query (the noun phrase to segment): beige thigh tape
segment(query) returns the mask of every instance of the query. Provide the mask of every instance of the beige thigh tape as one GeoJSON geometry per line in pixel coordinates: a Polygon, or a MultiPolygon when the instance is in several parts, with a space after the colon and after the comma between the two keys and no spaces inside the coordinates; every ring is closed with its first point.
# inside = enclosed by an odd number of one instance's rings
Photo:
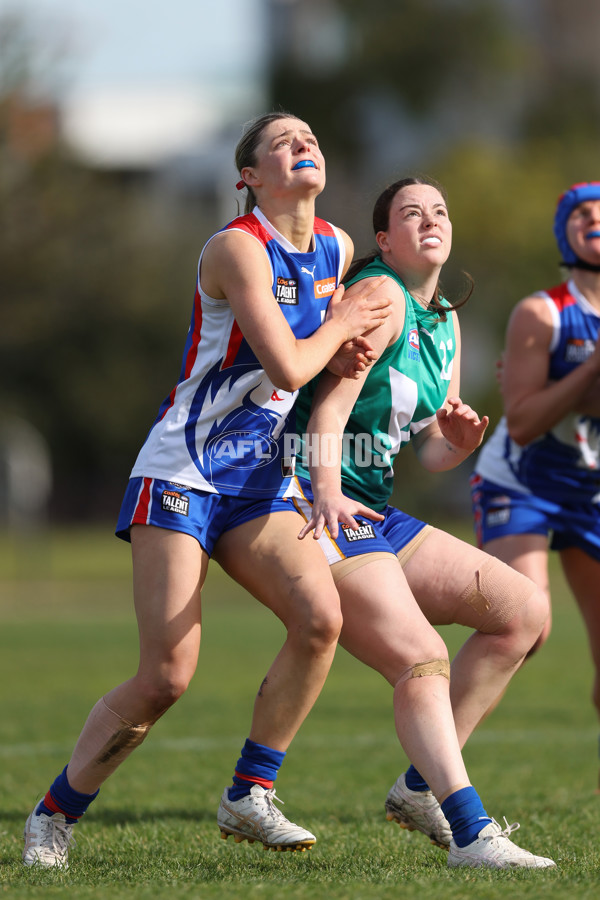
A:
{"type": "Polygon", "coordinates": [[[153,722],[136,725],[123,718],[107,706],[102,697],[92,709],[84,726],[69,763],[69,775],[100,783],[105,780],[135,748],[141,744],[147,735],[153,722]]]}
{"type": "Polygon", "coordinates": [[[430,533],[434,530],[433,526],[426,524],[415,536],[415,537],[398,552],[397,557],[401,565],[404,566],[430,533]]]}
{"type": "Polygon", "coordinates": [[[358,556],[348,557],[337,562],[331,566],[331,571],[334,582],[337,583],[348,574],[374,561],[381,559],[396,559],[395,555],[384,551],[377,551],[375,552],[362,554],[358,556]]]}
{"type": "Polygon", "coordinates": [[[401,683],[413,678],[417,678],[440,675],[450,680],[450,664],[448,659],[439,658],[420,663],[407,667],[398,680],[397,684],[401,683]]]}
{"type": "MultiPolygon", "coordinates": [[[[331,569],[333,580],[337,583],[348,574],[375,560],[387,558],[391,555],[384,551],[377,551],[372,553],[367,553],[356,556],[346,558],[332,564],[331,569]]],[[[396,556],[403,567],[429,534],[434,530],[432,526],[426,524],[421,530],[396,556]]]]}
{"type": "Polygon", "coordinates": [[[467,604],[480,616],[480,622],[476,625],[479,632],[494,633],[510,621],[537,589],[531,580],[494,557],[490,557],[476,572],[472,581],[460,597],[460,602],[467,604]]]}

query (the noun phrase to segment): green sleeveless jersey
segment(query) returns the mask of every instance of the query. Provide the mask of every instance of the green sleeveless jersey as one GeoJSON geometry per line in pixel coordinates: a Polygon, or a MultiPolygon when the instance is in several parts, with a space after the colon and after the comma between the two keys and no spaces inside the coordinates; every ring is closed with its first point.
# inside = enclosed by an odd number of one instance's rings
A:
{"type": "MultiPolygon", "coordinates": [[[[456,348],[453,318],[450,313],[445,322],[438,320],[438,313],[423,308],[409,293],[398,275],[378,257],[359,272],[346,286],[365,278],[384,274],[393,279],[402,289],[406,304],[404,327],[398,339],[386,349],[371,367],[360,394],[352,410],[345,429],[342,460],[342,491],[377,510],[383,509],[388,502],[393,486],[393,463],[398,452],[418,432],[435,420],[435,413],[446,399],[456,348]]],[[[301,437],[301,445],[296,463],[296,474],[309,479],[305,456],[306,430],[314,391],[318,380],[318,376],[301,389],[296,404],[296,433],[301,437]]]]}

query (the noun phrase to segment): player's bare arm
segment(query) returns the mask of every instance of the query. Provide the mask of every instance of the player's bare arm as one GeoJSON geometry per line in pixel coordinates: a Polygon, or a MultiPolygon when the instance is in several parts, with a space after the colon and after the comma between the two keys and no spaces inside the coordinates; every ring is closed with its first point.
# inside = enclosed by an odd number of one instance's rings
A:
{"type": "Polygon", "coordinates": [[[480,445],[490,420],[487,416],[481,417],[469,406],[460,399],[461,334],[457,315],[453,311],[455,343],[456,346],[452,372],[444,405],[436,411],[436,420],[413,437],[412,443],[420,463],[429,472],[441,472],[454,468],[466,459],[480,445]]]}
{"type": "MultiPolygon", "coordinates": [[[[327,364],[327,369],[335,375],[356,378],[378,358],[379,352],[375,350],[368,331],[367,333],[343,344],[327,364]]],[[[379,286],[374,287],[372,296],[390,300],[391,304],[390,315],[385,336],[387,341],[385,347],[394,342],[401,334],[404,323],[405,307],[404,298],[398,285],[392,280],[383,276],[383,280],[379,286]]],[[[373,278],[368,278],[351,285],[340,298],[336,298],[336,302],[344,302],[356,296],[362,288],[376,285],[377,279],[373,278]]]]}
{"type": "Polygon", "coordinates": [[[549,381],[549,354],[552,335],[552,323],[549,309],[542,297],[531,296],[518,303],[509,321],[503,365],[502,385],[508,429],[511,436],[516,443],[524,445],[550,430],[569,413],[576,410],[600,374],[600,354],[598,350],[587,360],[559,381],[549,381]]]}
{"type": "MultiPolygon", "coordinates": [[[[307,428],[308,434],[320,436],[316,443],[317,448],[327,446],[327,461],[321,453],[308,459],[314,498],[312,517],[299,534],[300,539],[314,529],[314,536],[317,540],[325,526],[335,538],[338,534],[338,523],[343,522],[353,528],[359,527],[353,516],[361,515],[380,520],[380,515],[357,501],[343,495],[341,487],[341,466],[343,433],[351,411],[369,374],[368,369],[352,380],[339,378],[327,371],[322,374],[317,387],[307,428]],[[321,439],[326,435],[326,442],[321,439]]],[[[394,302],[394,310],[387,320],[370,336],[377,356],[398,337],[398,321],[404,321],[404,300],[403,295],[394,302]]]]}
{"type": "Polygon", "coordinates": [[[372,299],[375,288],[365,289],[352,305],[336,306],[329,319],[308,339],[296,339],[273,297],[271,285],[272,275],[264,251],[251,236],[238,232],[228,232],[216,236],[206,248],[201,275],[201,285],[214,298],[227,298],[241,330],[272,382],[283,390],[295,391],[320,371],[342,343],[378,326],[388,316],[390,301],[380,295],[372,299]]]}
{"type": "Polygon", "coordinates": [[[368,372],[364,372],[355,380],[343,379],[325,370],[321,376],[313,401],[311,416],[307,425],[307,433],[313,436],[312,449],[309,453],[308,461],[314,498],[311,517],[298,536],[301,540],[313,530],[313,538],[317,541],[326,527],[334,538],[338,537],[340,521],[356,530],[359,526],[354,517],[359,514],[380,521],[383,517],[365,505],[343,494],[341,484],[341,466],[344,430],[351,410],[355,403],[368,372]]]}

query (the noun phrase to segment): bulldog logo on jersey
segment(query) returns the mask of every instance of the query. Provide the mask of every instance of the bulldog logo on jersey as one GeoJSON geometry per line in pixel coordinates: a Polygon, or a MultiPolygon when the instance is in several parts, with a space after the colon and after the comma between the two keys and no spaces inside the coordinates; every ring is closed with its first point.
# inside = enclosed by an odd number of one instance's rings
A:
{"type": "Polygon", "coordinates": [[[296,279],[286,278],[278,276],[276,282],[276,299],[278,303],[286,305],[298,305],[298,283],[296,279]]]}

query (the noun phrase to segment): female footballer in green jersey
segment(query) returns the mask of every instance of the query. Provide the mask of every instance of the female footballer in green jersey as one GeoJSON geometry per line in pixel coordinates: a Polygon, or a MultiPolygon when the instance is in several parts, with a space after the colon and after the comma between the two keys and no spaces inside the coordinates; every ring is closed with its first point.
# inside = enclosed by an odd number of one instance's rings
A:
{"type": "Polygon", "coordinates": [[[450,848],[449,866],[548,867],[554,862],[518,848],[484,810],[466,772],[460,750],[488,708],[504,688],[541,631],[548,614],[547,600],[530,580],[477,549],[390,506],[394,457],[411,440],[422,465],[431,472],[453,469],[480,445],[488,420],[480,417],[459,398],[460,335],[456,311],[442,296],[438,278],[451,250],[452,227],[443,190],[432,181],[414,178],[396,182],[380,195],[372,215],[378,252],[352,266],[346,281],[348,297],[364,279],[388,275],[379,289],[393,299],[393,312],[370,339],[379,357],[370,370],[348,384],[326,371],[306,391],[297,408],[297,433],[309,435],[298,471],[296,505],[308,521],[299,537],[313,531],[329,558],[341,599],[344,622],[340,642],[353,655],[381,673],[393,687],[395,723],[400,742],[413,765],[397,779],[386,800],[387,816],[407,828],[424,831],[434,843],[450,848]],[[447,649],[433,625],[457,622],[475,629],[453,661],[451,682],[447,649]]]}

